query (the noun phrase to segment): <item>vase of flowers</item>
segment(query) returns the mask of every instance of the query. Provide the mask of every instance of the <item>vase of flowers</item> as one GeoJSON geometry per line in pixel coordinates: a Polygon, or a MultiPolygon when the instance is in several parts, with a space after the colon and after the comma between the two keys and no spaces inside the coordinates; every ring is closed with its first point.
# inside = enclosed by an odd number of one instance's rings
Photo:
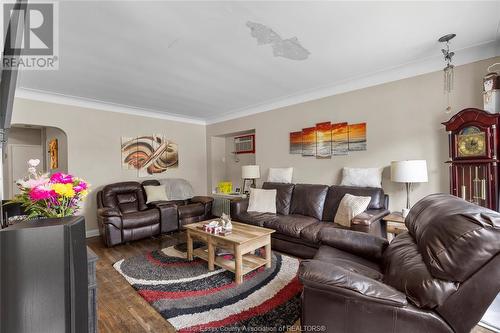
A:
{"type": "Polygon", "coordinates": [[[28,219],[39,217],[43,217],[50,218],[72,216],[78,212],[84,199],[88,193],[89,184],[82,179],[71,175],[58,172],[51,175],[38,172],[37,167],[41,161],[32,159],[28,161],[28,176],[22,179],[19,179],[16,183],[21,193],[17,195],[9,202],[21,204],[28,214],[28,219]]]}

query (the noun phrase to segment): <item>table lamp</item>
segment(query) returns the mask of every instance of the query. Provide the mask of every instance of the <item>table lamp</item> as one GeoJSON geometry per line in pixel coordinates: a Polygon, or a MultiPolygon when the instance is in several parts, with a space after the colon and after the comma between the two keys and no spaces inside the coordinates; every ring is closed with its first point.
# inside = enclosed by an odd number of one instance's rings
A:
{"type": "Polygon", "coordinates": [[[391,162],[391,180],[394,182],[405,183],[406,187],[407,198],[406,207],[402,212],[405,218],[408,213],[411,205],[410,202],[410,195],[412,184],[417,183],[428,182],[427,165],[426,160],[406,160],[404,161],[395,161],[391,162]]]}
{"type": "Polygon", "coordinates": [[[252,182],[250,186],[250,187],[255,188],[256,186],[255,179],[256,179],[260,178],[260,167],[257,165],[244,165],[246,166],[242,166],[242,177],[244,181],[243,185],[244,183],[243,189],[245,189],[245,184],[247,180],[251,180],[252,182]]]}

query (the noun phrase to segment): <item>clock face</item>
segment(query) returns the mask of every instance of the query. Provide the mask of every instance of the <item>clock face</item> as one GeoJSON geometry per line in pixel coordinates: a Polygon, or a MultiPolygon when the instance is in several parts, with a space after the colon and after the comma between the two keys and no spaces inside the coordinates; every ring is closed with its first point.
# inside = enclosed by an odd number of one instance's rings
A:
{"type": "Polygon", "coordinates": [[[459,157],[463,157],[486,156],[486,145],[485,132],[481,131],[476,127],[471,126],[464,129],[457,135],[457,152],[459,157]]]}

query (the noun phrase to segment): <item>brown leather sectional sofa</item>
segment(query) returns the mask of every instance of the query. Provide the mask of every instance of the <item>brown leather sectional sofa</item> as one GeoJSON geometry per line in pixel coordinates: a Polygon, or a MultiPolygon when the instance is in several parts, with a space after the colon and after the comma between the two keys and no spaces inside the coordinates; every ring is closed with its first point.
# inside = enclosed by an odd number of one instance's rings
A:
{"type": "Polygon", "coordinates": [[[202,196],[196,196],[187,200],[163,201],[146,204],[146,196],[143,185],[161,185],[157,180],[148,180],[142,184],[137,182],[123,182],[107,185],[97,193],[97,218],[102,238],[108,247],[165,233],[179,230],[185,224],[205,220],[211,218],[211,213],[213,198],[202,196]]]}
{"type": "Polygon", "coordinates": [[[469,332],[479,321],[500,290],[500,214],[447,194],[435,194],[422,199],[411,210],[406,219],[406,225],[409,231],[399,235],[389,244],[383,239],[367,234],[332,228],[322,230],[321,239],[322,245],[312,260],[302,261],[299,275],[304,287],[302,298],[302,325],[325,326],[327,332],[469,332]]]}
{"type": "Polygon", "coordinates": [[[262,185],[262,189],[277,189],[277,214],[248,212],[248,199],[236,199],[231,201],[231,218],[241,222],[270,228],[276,231],[272,236],[272,248],[284,252],[303,258],[313,258],[321,244],[320,236],[324,230],[334,228],[345,228],[333,222],[337,210],[341,200],[346,193],[361,196],[370,196],[372,199],[367,210],[353,219],[351,230],[360,231],[383,237],[387,236],[382,217],[388,214],[388,197],[381,188],[366,188],[358,187],[275,183],[267,182],[262,185]]]}

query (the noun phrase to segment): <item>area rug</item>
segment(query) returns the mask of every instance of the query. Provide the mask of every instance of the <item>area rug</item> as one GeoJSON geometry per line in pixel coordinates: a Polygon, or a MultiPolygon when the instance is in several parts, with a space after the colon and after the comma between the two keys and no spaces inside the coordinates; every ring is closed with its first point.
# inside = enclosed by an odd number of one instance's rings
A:
{"type": "Polygon", "coordinates": [[[297,321],[300,315],[300,295],[302,288],[297,276],[299,260],[273,252],[271,269],[262,268],[246,274],[241,285],[234,283],[234,273],[216,267],[215,271],[208,271],[206,262],[200,259],[187,261],[185,253],[178,251],[172,247],[139,256],[121,260],[115,263],[114,267],[138,292],[153,307],[180,332],[247,332],[251,331],[268,332],[283,332],[297,321]]]}

